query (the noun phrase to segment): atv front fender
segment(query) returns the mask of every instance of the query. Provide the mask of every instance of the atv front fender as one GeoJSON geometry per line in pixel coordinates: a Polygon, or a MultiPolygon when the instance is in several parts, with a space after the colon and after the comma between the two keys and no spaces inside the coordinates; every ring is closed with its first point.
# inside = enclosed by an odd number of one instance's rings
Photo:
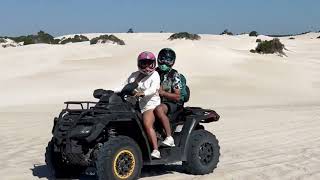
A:
{"type": "Polygon", "coordinates": [[[101,123],[97,123],[99,124],[95,125],[93,132],[87,137],[85,139],[88,143],[92,142],[94,140],[100,135],[103,130],[105,126],[105,125],[101,123]]]}

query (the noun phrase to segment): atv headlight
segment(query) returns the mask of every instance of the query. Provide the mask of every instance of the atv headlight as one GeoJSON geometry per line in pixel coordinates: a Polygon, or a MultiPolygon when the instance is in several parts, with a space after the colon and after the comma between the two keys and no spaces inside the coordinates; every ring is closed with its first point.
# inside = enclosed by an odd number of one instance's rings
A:
{"type": "Polygon", "coordinates": [[[92,131],[92,126],[87,126],[81,125],[76,127],[71,131],[70,136],[70,137],[75,138],[82,138],[86,137],[90,135],[92,131]]]}
{"type": "Polygon", "coordinates": [[[90,134],[91,130],[92,130],[92,126],[84,126],[80,131],[81,134],[86,134],[84,135],[89,134],[90,134]]]}

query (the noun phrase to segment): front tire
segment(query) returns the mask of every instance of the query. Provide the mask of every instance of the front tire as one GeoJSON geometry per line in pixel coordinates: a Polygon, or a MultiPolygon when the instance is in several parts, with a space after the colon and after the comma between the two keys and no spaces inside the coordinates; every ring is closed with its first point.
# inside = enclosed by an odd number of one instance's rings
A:
{"type": "Polygon", "coordinates": [[[197,175],[201,175],[211,173],[216,168],[219,161],[220,151],[220,147],[216,138],[213,134],[205,130],[196,130],[191,133],[191,136],[189,142],[187,154],[187,161],[183,161],[183,163],[182,164],[186,172],[192,174],[197,175]]]}
{"type": "Polygon", "coordinates": [[[45,161],[48,168],[51,173],[51,175],[57,178],[66,178],[77,177],[80,175],[84,168],[80,167],[76,167],[69,165],[65,164],[62,159],[64,159],[63,158],[61,154],[62,153],[54,152],[54,145],[53,138],[48,144],[48,145],[46,148],[45,157],[45,161]]]}
{"type": "Polygon", "coordinates": [[[125,136],[119,136],[111,138],[106,142],[105,142],[101,148],[98,153],[96,162],[97,174],[99,180],[107,180],[105,179],[112,180],[134,180],[139,178],[141,172],[142,164],[142,156],[141,151],[138,145],[132,138],[125,136]]]}

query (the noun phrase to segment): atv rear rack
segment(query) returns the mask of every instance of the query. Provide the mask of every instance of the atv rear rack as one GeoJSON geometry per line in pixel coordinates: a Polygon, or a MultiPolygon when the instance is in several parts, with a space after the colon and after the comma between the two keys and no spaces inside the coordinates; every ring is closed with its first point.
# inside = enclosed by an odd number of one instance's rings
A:
{"type": "Polygon", "coordinates": [[[90,104],[97,104],[97,102],[89,101],[68,101],[63,103],[66,104],[66,109],[69,109],[69,105],[71,104],[76,105],[80,105],[82,110],[88,109],[86,110],[90,109],[90,104]],[[84,108],[84,103],[86,106],[86,108],[84,108]]]}

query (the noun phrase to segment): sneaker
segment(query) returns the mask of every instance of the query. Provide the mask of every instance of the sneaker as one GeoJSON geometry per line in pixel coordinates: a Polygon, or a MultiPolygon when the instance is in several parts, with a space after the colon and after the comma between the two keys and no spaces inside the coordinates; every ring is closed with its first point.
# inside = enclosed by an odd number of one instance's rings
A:
{"type": "Polygon", "coordinates": [[[161,143],[167,146],[174,147],[175,147],[175,145],[174,140],[172,136],[169,136],[161,143]]]}
{"type": "Polygon", "coordinates": [[[151,154],[151,157],[159,159],[161,158],[160,153],[161,152],[157,150],[153,150],[151,154]]]}

